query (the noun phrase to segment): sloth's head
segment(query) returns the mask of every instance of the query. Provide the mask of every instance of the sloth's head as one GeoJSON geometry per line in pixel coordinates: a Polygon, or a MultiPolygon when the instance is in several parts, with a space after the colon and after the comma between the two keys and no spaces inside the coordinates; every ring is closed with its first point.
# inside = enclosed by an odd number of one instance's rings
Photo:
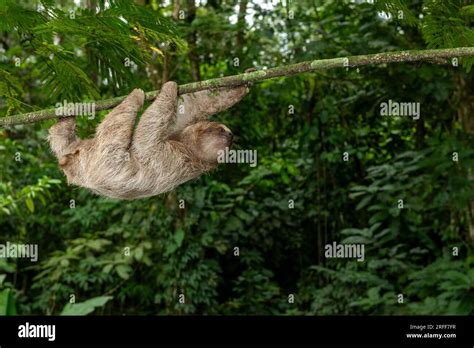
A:
{"type": "Polygon", "coordinates": [[[217,160],[219,152],[232,145],[233,135],[229,128],[222,124],[216,122],[202,121],[203,122],[198,122],[187,127],[181,132],[180,137],[181,142],[185,143],[194,153],[199,159],[207,163],[213,164],[217,164],[217,160]]]}

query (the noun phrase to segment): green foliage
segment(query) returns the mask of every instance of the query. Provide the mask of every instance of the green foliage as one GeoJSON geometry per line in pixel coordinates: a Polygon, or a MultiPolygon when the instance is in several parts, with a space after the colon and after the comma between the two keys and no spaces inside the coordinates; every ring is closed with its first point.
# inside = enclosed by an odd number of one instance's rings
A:
{"type": "MultiPolygon", "coordinates": [[[[6,288],[0,291],[0,315],[16,315],[15,301],[14,297],[10,288],[6,288]]],[[[4,281],[4,276],[0,276],[0,281],[4,281]]]]}
{"type": "Polygon", "coordinates": [[[426,15],[424,19],[426,23],[423,32],[424,37],[430,46],[435,47],[455,47],[470,46],[474,41],[474,31],[469,26],[470,21],[472,21],[472,14],[470,10],[471,6],[463,6],[463,1],[453,1],[439,2],[432,0],[428,0],[424,2],[426,15]]]}
{"type": "Polygon", "coordinates": [[[473,296],[474,282],[474,274],[472,266],[472,258],[469,262],[463,261],[454,261],[447,255],[444,256],[420,271],[412,273],[410,277],[411,284],[407,287],[407,293],[415,300],[407,306],[410,314],[429,315],[440,315],[444,314],[453,315],[471,315],[474,310],[474,300],[473,296]]]}
{"type": "Polygon", "coordinates": [[[92,313],[97,307],[101,307],[105,305],[109,300],[114,297],[108,296],[104,296],[100,297],[96,297],[85,301],[80,303],[72,303],[74,304],[68,303],[60,314],[65,316],[70,315],[74,316],[77,315],[86,315],[92,313]]]}
{"type": "MultiPolygon", "coordinates": [[[[469,47],[474,45],[474,32],[472,25],[474,14],[474,6],[460,0],[444,1],[431,0],[415,1],[415,10],[408,5],[406,1],[400,0],[374,0],[374,6],[380,11],[389,15],[391,20],[395,21],[403,25],[419,27],[425,41],[429,48],[469,47]],[[419,13],[418,17],[414,11],[419,13]]],[[[463,58],[462,62],[465,68],[470,70],[474,62],[474,58],[463,58]]]]}
{"type": "MultiPolygon", "coordinates": [[[[0,258],[0,314],[86,315],[156,315],[177,314],[232,315],[474,314],[472,238],[468,207],[474,197],[472,136],[458,115],[469,114],[471,72],[450,66],[408,63],[301,75],[258,83],[241,103],[216,117],[236,134],[235,148],[257,150],[259,165],[228,164],[165,195],[136,201],[118,201],[101,198],[81,188],[68,185],[45,141],[49,122],[0,131],[0,242],[39,244],[39,261],[0,258]],[[421,119],[379,116],[380,103],[389,100],[421,103],[421,119]],[[325,244],[334,243],[364,243],[365,261],[325,258],[325,244]],[[71,294],[79,303],[70,304],[71,294]]],[[[7,115],[27,108],[25,102],[41,109],[64,99],[83,100],[127,94],[135,85],[146,90],[159,88],[166,68],[172,79],[181,83],[191,82],[190,49],[197,52],[202,79],[238,73],[250,67],[264,68],[311,59],[431,47],[472,46],[471,29],[472,7],[456,0],[439,2],[429,1],[375,1],[375,5],[350,1],[305,1],[279,3],[273,8],[248,2],[250,22],[238,24],[237,1],[198,3],[195,21],[171,20],[172,6],[155,0],[143,7],[130,1],[96,1],[97,9],[77,8],[70,1],[59,7],[51,1],[40,2],[46,11],[36,11],[37,2],[5,1],[0,4],[0,42],[4,51],[0,56],[0,111],[7,115]],[[192,35],[195,30],[198,40],[185,45],[192,35]],[[126,56],[137,66],[124,66],[126,56]],[[381,18],[380,11],[391,14],[391,18],[381,18]],[[15,57],[22,58],[16,67],[15,57]]],[[[94,120],[78,118],[79,135],[90,136],[101,117],[94,120]]]]}
{"type": "MultiPolygon", "coordinates": [[[[355,210],[367,214],[368,228],[348,228],[341,231],[342,243],[364,244],[366,261],[360,264],[348,263],[336,272],[330,267],[315,266],[310,268],[318,274],[331,280],[333,289],[344,289],[350,284],[356,285],[358,289],[349,296],[338,296],[337,292],[330,295],[322,290],[317,291],[313,305],[316,311],[324,311],[329,297],[346,305],[341,314],[349,314],[348,308],[353,308],[357,313],[438,314],[469,314],[473,311],[472,290],[472,260],[461,261],[453,259],[452,248],[462,242],[458,238],[465,208],[469,199],[473,197],[472,185],[466,178],[466,169],[462,163],[454,164],[449,154],[438,150],[410,151],[399,155],[392,164],[385,164],[368,168],[369,185],[352,187],[350,197],[358,201],[355,210]],[[395,301],[397,294],[409,295],[408,310],[395,301]],[[438,258],[426,268],[420,268],[420,260],[431,260],[438,258]],[[449,207],[450,218],[440,214],[439,207],[449,207]],[[399,209],[397,199],[405,196],[404,209],[399,209]],[[436,243],[447,245],[440,250],[436,243]],[[439,228],[451,220],[445,228],[439,228]],[[325,301],[318,299],[324,295],[325,301]]],[[[472,159],[466,158],[465,165],[472,166],[472,159]]],[[[469,252],[461,246],[462,254],[469,252]]],[[[466,150],[467,154],[472,157],[472,151],[466,150]]]]}
{"type": "Polygon", "coordinates": [[[15,296],[13,287],[11,283],[5,281],[7,277],[7,273],[11,273],[15,270],[5,262],[1,259],[0,264],[0,315],[16,315],[17,313],[16,309],[15,296]]]}
{"type": "MultiPolygon", "coordinates": [[[[9,48],[9,53],[6,57],[20,64],[20,68],[27,70],[35,67],[35,74],[28,77],[28,83],[42,89],[42,96],[48,104],[58,100],[75,101],[85,97],[100,99],[100,85],[111,86],[114,92],[128,90],[130,86],[138,84],[138,80],[134,78],[134,71],[130,69],[131,64],[143,69],[148,62],[161,58],[162,53],[156,46],[160,43],[172,43],[181,51],[185,46],[184,42],[180,39],[172,21],[155,11],[136,5],[131,1],[109,1],[107,7],[103,1],[96,9],[72,7],[62,8],[50,2],[36,3],[36,10],[13,0],[5,0],[0,7],[0,17],[5,18],[0,25],[0,30],[8,32],[14,38],[20,39],[20,46],[9,48]],[[41,84],[37,83],[38,78],[41,84]]],[[[24,109],[17,99],[23,94],[19,81],[11,76],[12,66],[6,62],[0,62],[0,74],[6,78],[0,84],[0,97],[6,97],[9,102],[8,113],[24,109]]]]}

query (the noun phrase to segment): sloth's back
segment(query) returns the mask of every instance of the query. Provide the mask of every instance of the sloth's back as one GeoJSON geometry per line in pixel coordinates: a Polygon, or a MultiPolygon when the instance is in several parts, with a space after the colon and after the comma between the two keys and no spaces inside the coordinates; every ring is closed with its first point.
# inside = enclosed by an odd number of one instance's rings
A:
{"type": "Polygon", "coordinates": [[[167,141],[159,144],[157,149],[151,154],[139,156],[133,147],[128,151],[113,151],[109,153],[99,153],[93,149],[87,153],[82,154],[80,162],[83,174],[78,177],[85,179],[75,184],[86,187],[97,194],[112,198],[129,200],[153,196],[170,191],[181,184],[200,175],[200,171],[189,164],[193,162],[190,154],[182,144],[174,141],[167,141]]]}

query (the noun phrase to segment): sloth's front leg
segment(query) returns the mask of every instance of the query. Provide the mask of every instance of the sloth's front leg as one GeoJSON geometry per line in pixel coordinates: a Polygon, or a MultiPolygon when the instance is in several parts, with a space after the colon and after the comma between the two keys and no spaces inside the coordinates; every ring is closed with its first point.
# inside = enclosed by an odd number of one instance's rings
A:
{"type": "Polygon", "coordinates": [[[185,94],[179,97],[177,108],[177,119],[175,129],[178,133],[180,131],[189,125],[197,122],[207,120],[212,115],[225,110],[231,107],[242,99],[247,93],[247,86],[240,86],[232,88],[225,87],[214,90],[205,90],[197,92],[185,94]]]}

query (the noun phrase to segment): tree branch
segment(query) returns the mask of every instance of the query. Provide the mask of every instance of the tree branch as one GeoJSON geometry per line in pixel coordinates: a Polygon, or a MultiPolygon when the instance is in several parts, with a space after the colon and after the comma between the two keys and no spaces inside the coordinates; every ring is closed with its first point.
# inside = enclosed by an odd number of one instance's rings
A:
{"type": "MultiPolygon", "coordinates": [[[[374,65],[397,62],[410,62],[417,61],[438,62],[442,59],[449,58],[470,57],[474,57],[474,47],[462,47],[456,48],[425,50],[419,50],[388,52],[375,54],[354,56],[308,61],[285,66],[251,72],[203,81],[180,85],[178,91],[179,95],[190,93],[203,90],[212,90],[221,87],[233,87],[243,85],[249,83],[279,77],[290,76],[301,73],[344,67],[355,67],[367,65],[374,65]]],[[[56,109],[52,108],[23,114],[19,114],[0,118],[0,126],[5,126],[32,123],[44,120],[62,117],[56,114],[56,109]]],[[[95,102],[95,111],[107,110],[112,108],[119,104],[126,96],[113,98],[95,102]]],[[[159,90],[146,92],[146,100],[152,100],[158,95],[159,90]]]]}

